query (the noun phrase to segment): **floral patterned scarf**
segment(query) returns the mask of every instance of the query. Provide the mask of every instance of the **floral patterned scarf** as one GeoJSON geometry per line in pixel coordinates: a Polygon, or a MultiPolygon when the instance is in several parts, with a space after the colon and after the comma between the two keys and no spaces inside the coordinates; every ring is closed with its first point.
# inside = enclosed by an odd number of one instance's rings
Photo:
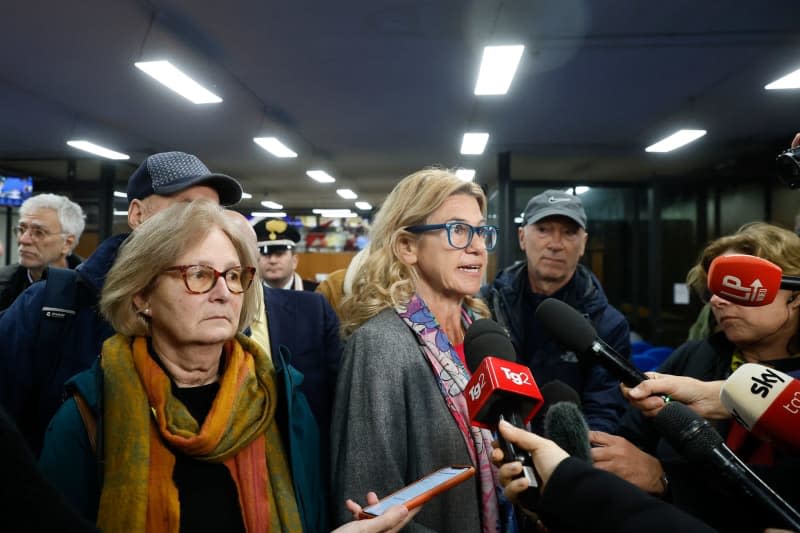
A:
{"type": "MultiPolygon", "coordinates": [[[[405,306],[401,305],[395,309],[397,313],[421,341],[421,345],[433,372],[442,395],[465,441],[473,464],[478,467],[478,478],[481,495],[482,532],[487,533],[495,533],[501,530],[494,470],[490,457],[493,438],[491,432],[470,426],[465,392],[470,375],[457,355],[446,334],[421,298],[416,293],[405,306]]],[[[467,326],[473,321],[467,309],[462,308],[462,322],[467,326]]]]}

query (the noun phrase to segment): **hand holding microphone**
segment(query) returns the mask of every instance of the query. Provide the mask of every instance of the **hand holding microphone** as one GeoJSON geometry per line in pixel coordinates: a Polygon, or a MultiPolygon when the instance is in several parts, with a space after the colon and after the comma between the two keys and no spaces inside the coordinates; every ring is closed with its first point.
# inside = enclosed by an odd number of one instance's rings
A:
{"type": "MultiPolygon", "coordinates": [[[[522,429],[517,428],[505,422],[501,422],[498,426],[498,430],[503,437],[518,448],[529,452],[533,459],[535,468],[541,479],[540,491],[543,489],[555,469],[569,454],[554,442],[522,429]]],[[[498,472],[500,484],[503,486],[506,497],[515,504],[520,494],[529,487],[521,476],[522,465],[518,462],[510,462],[502,465],[498,472]]],[[[501,463],[504,459],[502,450],[495,448],[492,453],[492,459],[501,463]]]]}
{"type": "Polygon", "coordinates": [[[649,378],[633,388],[621,385],[622,393],[634,407],[638,408],[646,416],[651,417],[657,415],[666,404],[662,397],[667,396],[674,400],[682,402],[703,418],[710,419],[723,419],[731,417],[728,411],[719,400],[723,380],[707,382],[684,376],[678,376],[653,372],[646,372],[649,378]]]}
{"type": "MultiPolygon", "coordinates": [[[[515,363],[516,355],[514,349],[504,330],[495,322],[489,319],[481,319],[472,323],[465,334],[464,346],[467,365],[472,375],[465,392],[471,425],[494,430],[500,421],[506,421],[522,429],[542,406],[542,396],[528,367],[515,363]]],[[[519,461],[522,465],[522,473],[529,488],[526,496],[528,507],[533,507],[539,496],[536,490],[539,484],[530,454],[517,448],[500,434],[498,439],[503,450],[505,461],[519,461]]]]}

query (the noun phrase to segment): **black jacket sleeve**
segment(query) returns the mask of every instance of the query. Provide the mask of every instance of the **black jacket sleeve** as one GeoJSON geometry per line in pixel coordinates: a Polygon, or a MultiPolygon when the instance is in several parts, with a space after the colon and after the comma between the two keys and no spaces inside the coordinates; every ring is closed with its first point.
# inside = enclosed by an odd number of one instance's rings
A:
{"type": "Polygon", "coordinates": [[[40,474],[25,441],[13,422],[4,411],[0,410],[0,458],[2,458],[2,482],[0,490],[0,505],[4,530],[13,531],[48,532],[52,531],[71,532],[96,532],[95,527],[89,522],[82,519],[67,504],[61,495],[40,474]]]}
{"type": "Polygon", "coordinates": [[[592,531],[596,532],[623,533],[627,532],[670,533],[678,531],[686,533],[710,533],[716,531],[709,526],[669,504],[645,493],[633,485],[610,473],[597,469],[578,459],[566,458],[555,470],[544,490],[539,511],[542,521],[551,533],[592,531]]]}

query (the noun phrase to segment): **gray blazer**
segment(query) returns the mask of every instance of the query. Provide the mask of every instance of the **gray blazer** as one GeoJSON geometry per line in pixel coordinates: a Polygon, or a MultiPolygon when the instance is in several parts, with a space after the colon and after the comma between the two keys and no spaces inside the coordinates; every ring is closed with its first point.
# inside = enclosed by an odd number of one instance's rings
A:
{"type": "MultiPolygon", "coordinates": [[[[363,324],[346,342],[337,383],[332,422],[332,508],[337,525],[352,519],[343,505],[347,497],[363,503],[367,492],[374,491],[382,497],[439,468],[453,464],[472,464],[466,444],[440,392],[431,368],[415,336],[393,309],[387,309],[363,324]]],[[[480,496],[477,479],[473,478],[429,501],[405,530],[415,532],[477,532],[481,531],[480,496]]]]}

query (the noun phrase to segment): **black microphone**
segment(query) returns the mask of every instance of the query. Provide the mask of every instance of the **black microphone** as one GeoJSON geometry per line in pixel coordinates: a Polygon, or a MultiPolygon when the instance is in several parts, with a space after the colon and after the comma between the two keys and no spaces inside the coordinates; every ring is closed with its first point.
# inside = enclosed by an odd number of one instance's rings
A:
{"type": "Polygon", "coordinates": [[[599,338],[594,328],[585,317],[572,307],[561,300],[549,298],[541,302],[535,312],[535,318],[540,321],[548,332],[567,348],[573,351],[582,359],[590,355],[628,387],[634,387],[648,378],[645,374],[638,369],[628,360],[599,338]]]}
{"type": "Polygon", "coordinates": [[[531,431],[540,435],[544,435],[544,420],[547,413],[552,406],[560,402],[567,402],[572,403],[580,407],[581,401],[579,394],[570,386],[560,380],[556,379],[541,386],[540,390],[543,400],[541,408],[531,422],[531,431]]]}
{"type": "MultiPolygon", "coordinates": [[[[542,406],[542,396],[527,366],[516,364],[516,353],[504,329],[491,319],[479,319],[472,323],[465,333],[464,348],[467,365],[472,375],[466,390],[466,399],[472,424],[497,431],[499,421],[504,420],[522,430],[542,406]]],[[[520,495],[520,501],[532,510],[538,500],[537,488],[542,484],[535,471],[533,461],[529,452],[518,448],[497,432],[498,441],[503,452],[505,462],[520,461],[523,467],[522,475],[527,479],[529,488],[520,495]]]]}
{"type": "Polygon", "coordinates": [[[571,456],[592,464],[589,436],[589,428],[581,411],[574,403],[561,402],[556,404],[549,409],[545,418],[545,436],[556,443],[571,456]]]}
{"type": "Polygon", "coordinates": [[[680,402],[669,402],[653,419],[654,425],[663,438],[675,449],[692,462],[700,465],[713,464],[734,486],[738,487],[769,511],[782,520],[795,531],[800,531],[800,514],[745,465],[726,445],[720,435],[711,427],[709,423],[680,402]]]}

